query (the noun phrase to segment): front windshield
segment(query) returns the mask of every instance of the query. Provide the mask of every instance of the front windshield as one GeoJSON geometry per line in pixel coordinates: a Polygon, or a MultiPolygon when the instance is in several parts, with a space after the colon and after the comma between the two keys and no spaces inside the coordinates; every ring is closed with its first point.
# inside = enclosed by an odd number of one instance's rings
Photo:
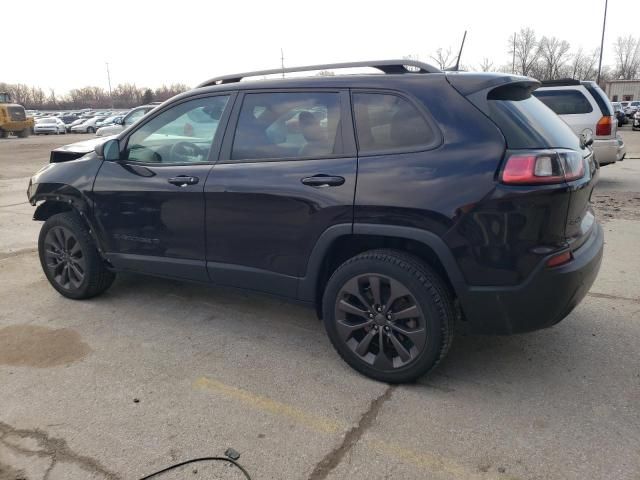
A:
{"type": "Polygon", "coordinates": [[[40,123],[45,124],[52,124],[56,123],[56,119],[52,118],[44,118],[46,119],[42,119],[40,123]]]}

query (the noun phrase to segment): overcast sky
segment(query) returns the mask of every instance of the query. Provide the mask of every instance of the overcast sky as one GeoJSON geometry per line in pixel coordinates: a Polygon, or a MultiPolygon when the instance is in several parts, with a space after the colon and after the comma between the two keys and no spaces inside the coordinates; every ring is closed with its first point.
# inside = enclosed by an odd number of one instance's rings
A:
{"type": "MultiPolygon", "coordinates": [[[[285,66],[320,63],[415,56],[426,62],[438,47],[457,49],[464,30],[469,30],[461,63],[476,67],[486,56],[498,66],[509,63],[508,38],[521,27],[532,27],[540,35],[556,36],[570,42],[573,51],[580,46],[589,51],[599,46],[605,0],[539,0],[532,2],[487,0],[409,1],[262,1],[146,1],[138,0],[78,1],[74,0],[54,1],[29,0],[12,2],[11,8],[3,8],[3,17],[10,16],[11,20],[2,22],[2,37],[15,47],[4,48],[0,65],[0,81],[33,85],[63,93],[73,88],[89,85],[108,87],[105,63],[109,61],[112,85],[128,82],[141,86],[156,87],[164,83],[178,82],[193,86],[212,76],[258,69],[277,68],[280,64],[280,48],[284,48],[285,66]]],[[[612,43],[616,37],[629,34],[640,36],[640,0],[609,0],[604,64],[614,64],[612,43]]]]}

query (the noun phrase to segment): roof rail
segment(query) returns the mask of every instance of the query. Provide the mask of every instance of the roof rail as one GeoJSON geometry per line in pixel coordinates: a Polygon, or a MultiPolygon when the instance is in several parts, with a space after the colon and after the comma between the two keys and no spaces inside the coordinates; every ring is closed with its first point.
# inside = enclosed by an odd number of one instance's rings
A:
{"type": "Polygon", "coordinates": [[[308,71],[366,67],[375,68],[387,74],[416,73],[441,73],[441,70],[429,64],[413,60],[405,59],[398,60],[390,60],[366,61],[328,64],[272,69],[228,75],[212,78],[200,84],[197,88],[214,85],[239,82],[244,78],[269,75],[308,71]]]}

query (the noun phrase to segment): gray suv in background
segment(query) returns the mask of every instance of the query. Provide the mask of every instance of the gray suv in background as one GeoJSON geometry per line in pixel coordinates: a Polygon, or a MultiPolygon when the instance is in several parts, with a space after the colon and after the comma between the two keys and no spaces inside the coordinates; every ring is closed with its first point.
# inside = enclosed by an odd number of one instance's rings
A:
{"type": "Polygon", "coordinates": [[[162,102],[154,102],[152,103],[134,108],[118,121],[110,125],[99,128],[96,133],[97,136],[107,136],[119,134],[121,132],[126,128],[135,123],[150,111],[160,104],[162,102]]]}
{"type": "Polygon", "coordinates": [[[563,119],[577,135],[585,138],[592,137],[595,157],[601,166],[615,163],[618,156],[617,123],[612,106],[605,94],[594,81],[581,81],[571,79],[543,81],[541,87],[532,94],[540,100],[563,119]]]}

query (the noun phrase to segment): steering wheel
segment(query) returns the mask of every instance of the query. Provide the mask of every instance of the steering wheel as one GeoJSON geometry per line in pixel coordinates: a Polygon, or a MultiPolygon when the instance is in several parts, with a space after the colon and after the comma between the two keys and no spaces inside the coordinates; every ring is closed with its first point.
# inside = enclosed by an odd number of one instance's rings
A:
{"type": "Polygon", "coordinates": [[[170,157],[174,163],[188,162],[192,162],[194,157],[198,157],[205,154],[200,147],[193,143],[184,141],[180,141],[172,145],[170,152],[170,157]]]}

